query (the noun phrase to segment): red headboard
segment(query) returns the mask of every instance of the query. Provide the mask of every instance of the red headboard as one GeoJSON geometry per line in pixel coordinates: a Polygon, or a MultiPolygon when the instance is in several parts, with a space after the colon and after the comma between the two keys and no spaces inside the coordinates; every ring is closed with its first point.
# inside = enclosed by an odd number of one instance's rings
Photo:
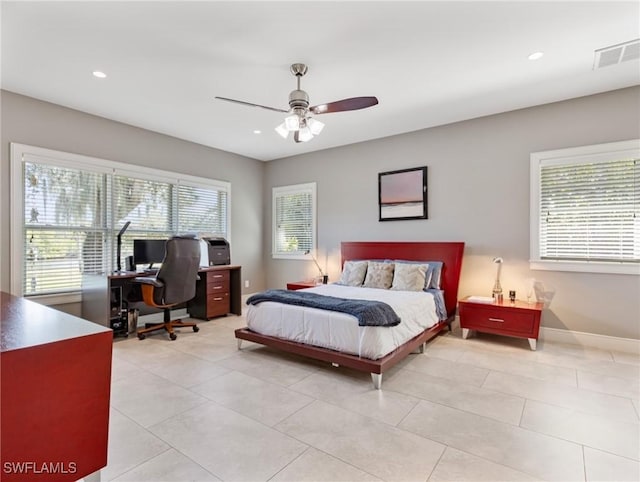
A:
{"type": "Polygon", "coordinates": [[[420,261],[443,261],[443,266],[441,280],[441,287],[444,291],[445,303],[449,317],[454,317],[457,303],[458,290],[464,247],[464,242],[377,242],[341,242],[341,249],[342,264],[348,260],[381,259],[420,261]]]}

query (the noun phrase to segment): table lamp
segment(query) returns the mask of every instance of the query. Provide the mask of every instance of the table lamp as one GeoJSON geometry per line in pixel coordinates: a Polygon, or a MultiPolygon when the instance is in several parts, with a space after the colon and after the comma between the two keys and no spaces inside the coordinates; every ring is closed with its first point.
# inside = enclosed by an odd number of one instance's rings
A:
{"type": "Polygon", "coordinates": [[[310,255],[312,259],[316,265],[322,277],[322,282],[323,284],[327,284],[328,280],[328,275],[324,274],[323,270],[322,269],[316,259],[313,255],[310,250],[306,250],[304,254],[306,255],[310,255]]]}
{"type": "Polygon", "coordinates": [[[504,260],[500,257],[493,258],[493,262],[497,265],[495,282],[493,287],[492,294],[493,298],[497,301],[501,301],[503,298],[502,290],[500,280],[501,267],[504,260]]]}

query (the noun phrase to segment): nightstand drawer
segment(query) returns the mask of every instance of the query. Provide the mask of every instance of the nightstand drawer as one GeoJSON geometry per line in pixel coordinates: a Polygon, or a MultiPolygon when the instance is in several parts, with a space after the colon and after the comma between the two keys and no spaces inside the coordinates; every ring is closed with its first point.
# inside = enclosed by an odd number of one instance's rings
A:
{"type": "Polygon", "coordinates": [[[505,310],[478,309],[461,307],[460,311],[461,317],[464,321],[461,326],[475,329],[488,328],[504,332],[528,334],[533,332],[535,321],[535,315],[532,313],[525,313],[513,312],[505,310]]]}

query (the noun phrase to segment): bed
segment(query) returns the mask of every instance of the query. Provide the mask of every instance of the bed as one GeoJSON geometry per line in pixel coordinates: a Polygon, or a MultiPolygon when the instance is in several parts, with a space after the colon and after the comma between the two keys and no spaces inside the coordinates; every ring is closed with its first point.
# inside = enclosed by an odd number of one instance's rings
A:
{"type": "Polygon", "coordinates": [[[390,305],[404,320],[397,327],[358,326],[358,320],[350,315],[270,302],[250,306],[247,314],[248,326],[235,331],[239,350],[243,339],[291,353],[370,373],[375,388],[380,390],[383,373],[415,351],[424,349],[425,343],[449,327],[455,316],[459,281],[464,247],[464,242],[342,242],[341,247],[342,266],[349,261],[374,260],[381,262],[399,260],[408,262],[429,261],[442,261],[439,285],[442,305],[438,316],[435,300],[430,294],[368,288],[339,287],[332,284],[304,290],[330,296],[352,297],[363,299],[379,299],[390,305]],[[323,334],[331,334],[332,338],[326,338],[323,334]],[[417,310],[422,316],[414,316],[417,310]]]}

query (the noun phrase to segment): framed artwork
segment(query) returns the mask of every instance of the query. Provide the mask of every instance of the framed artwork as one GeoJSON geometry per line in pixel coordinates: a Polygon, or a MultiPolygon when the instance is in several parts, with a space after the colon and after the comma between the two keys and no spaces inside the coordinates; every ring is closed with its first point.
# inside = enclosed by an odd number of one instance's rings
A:
{"type": "Polygon", "coordinates": [[[379,173],[378,177],[379,185],[379,221],[422,219],[428,219],[427,202],[427,166],[379,173]]]}

